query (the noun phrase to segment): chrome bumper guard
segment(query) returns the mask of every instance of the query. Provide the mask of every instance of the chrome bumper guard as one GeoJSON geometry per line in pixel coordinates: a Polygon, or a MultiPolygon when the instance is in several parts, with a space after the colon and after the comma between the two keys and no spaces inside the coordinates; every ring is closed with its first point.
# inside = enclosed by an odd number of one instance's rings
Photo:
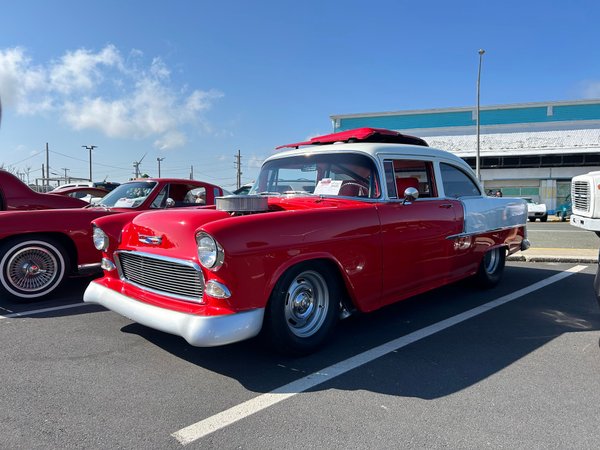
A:
{"type": "Polygon", "coordinates": [[[133,299],[93,281],[89,285],[84,294],[84,302],[99,304],[132,320],[143,325],[168,333],[182,337],[191,345],[201,347],[219,346],[247,339],[255,336],[260,332],[263,322],[264,308],[247,311],[234,314],[215,316],[199,316],[157,307],[133,299]]]}

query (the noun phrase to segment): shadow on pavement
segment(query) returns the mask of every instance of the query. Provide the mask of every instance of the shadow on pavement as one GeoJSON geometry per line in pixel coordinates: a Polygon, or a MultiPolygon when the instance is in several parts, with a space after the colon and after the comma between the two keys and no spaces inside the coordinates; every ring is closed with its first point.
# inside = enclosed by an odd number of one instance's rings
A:
{"type": "MultiPolygon", "coordinates": [[[[566,333],[600,330],[600,314],[591,288],[594,275],[579,273],[535,292],[381,357],[367,368],[368,378],[351,372],[312,389],[317,391],[333,385],[338,389],[355,390],[369,390],[386,394],[431,399],[448,395],[466,388],[500,371],[554,339],[566,333]]],[[[372,313],[351,318],[338,324],[331,343],[315,354],[302,358],[289,358],[275,354],[258,338],[227,346],[212,348],[198,348],[190,346],[182,339],[133,323],[122,328],[123,332],[136,334],[185,361],[236,380],[247,389],[256,392],[268,392],[309,374],[430,325],[493,300],[544,279],[560,271],[508,266],[504,281],[493,290],[483,291],[473,287],[466,281],[442,288],[372,313]]]]}

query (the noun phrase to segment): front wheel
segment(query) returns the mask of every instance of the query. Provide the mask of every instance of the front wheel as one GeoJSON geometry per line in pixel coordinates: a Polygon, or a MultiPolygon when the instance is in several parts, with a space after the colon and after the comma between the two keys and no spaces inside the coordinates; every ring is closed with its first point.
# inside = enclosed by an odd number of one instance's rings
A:
{"type": "Polygon", "coordinates": [[[547,222],[548,216],[546,213],[544,216],[540,217],[540,221],[543,222],[547,222]]]}
{"type": "Polygon", "coordinates": [[[479,285],[484,288],[490,288],[498,284],[502,276],[505,265],[505,257],[506,253],[504,247],[496,247],[486,252],[483,257],[476,275],[476,278],[479,285]]]}
{"type": "Polygon", "coordinates": [[[279,351],[286,354],[301,355],[307,354],[316,350],[325,342],[332,332],[338,317],[338,306],[340,302],[340,289],[337,274],[324,263],[320,262],[298,264],[286,272],[277,283],[269,301],[266,313],[265,328],[265,333],[270,345],[279,351]]]}
{"type": "Polygon", "coordinates": [[[6,295],[14,300],[23,302],[37,299],[47,295],[56,289],[65,277],[68,260],[66,253],[59,243],[49,238],[42,237],[38,238],[20,238],[9,240],[0,246],[0,293],[6,295]]]}

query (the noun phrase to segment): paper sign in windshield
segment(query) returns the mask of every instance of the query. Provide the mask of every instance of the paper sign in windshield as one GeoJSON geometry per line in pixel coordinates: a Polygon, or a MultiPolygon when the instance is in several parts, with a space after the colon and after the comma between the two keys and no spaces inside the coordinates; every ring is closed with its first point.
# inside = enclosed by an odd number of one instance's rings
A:
{"type": "Polygon", "coordinates": [[[318,183],[314,191],[314,195],[338,195],[342,184],[343,180],[333,180],[330,178],[322,178],[318,183]]]}

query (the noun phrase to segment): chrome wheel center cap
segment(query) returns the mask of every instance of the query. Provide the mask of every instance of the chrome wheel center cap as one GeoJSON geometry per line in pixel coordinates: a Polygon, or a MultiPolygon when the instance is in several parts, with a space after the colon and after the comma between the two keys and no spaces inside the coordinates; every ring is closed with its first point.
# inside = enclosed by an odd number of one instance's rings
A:
{"type": "Polygon", "coordinates": [[[41,272],[41,269],[35,264],[31,263],[27,263],[22,266],[22,270],[25,276],[34,276],[41,272]]]}

